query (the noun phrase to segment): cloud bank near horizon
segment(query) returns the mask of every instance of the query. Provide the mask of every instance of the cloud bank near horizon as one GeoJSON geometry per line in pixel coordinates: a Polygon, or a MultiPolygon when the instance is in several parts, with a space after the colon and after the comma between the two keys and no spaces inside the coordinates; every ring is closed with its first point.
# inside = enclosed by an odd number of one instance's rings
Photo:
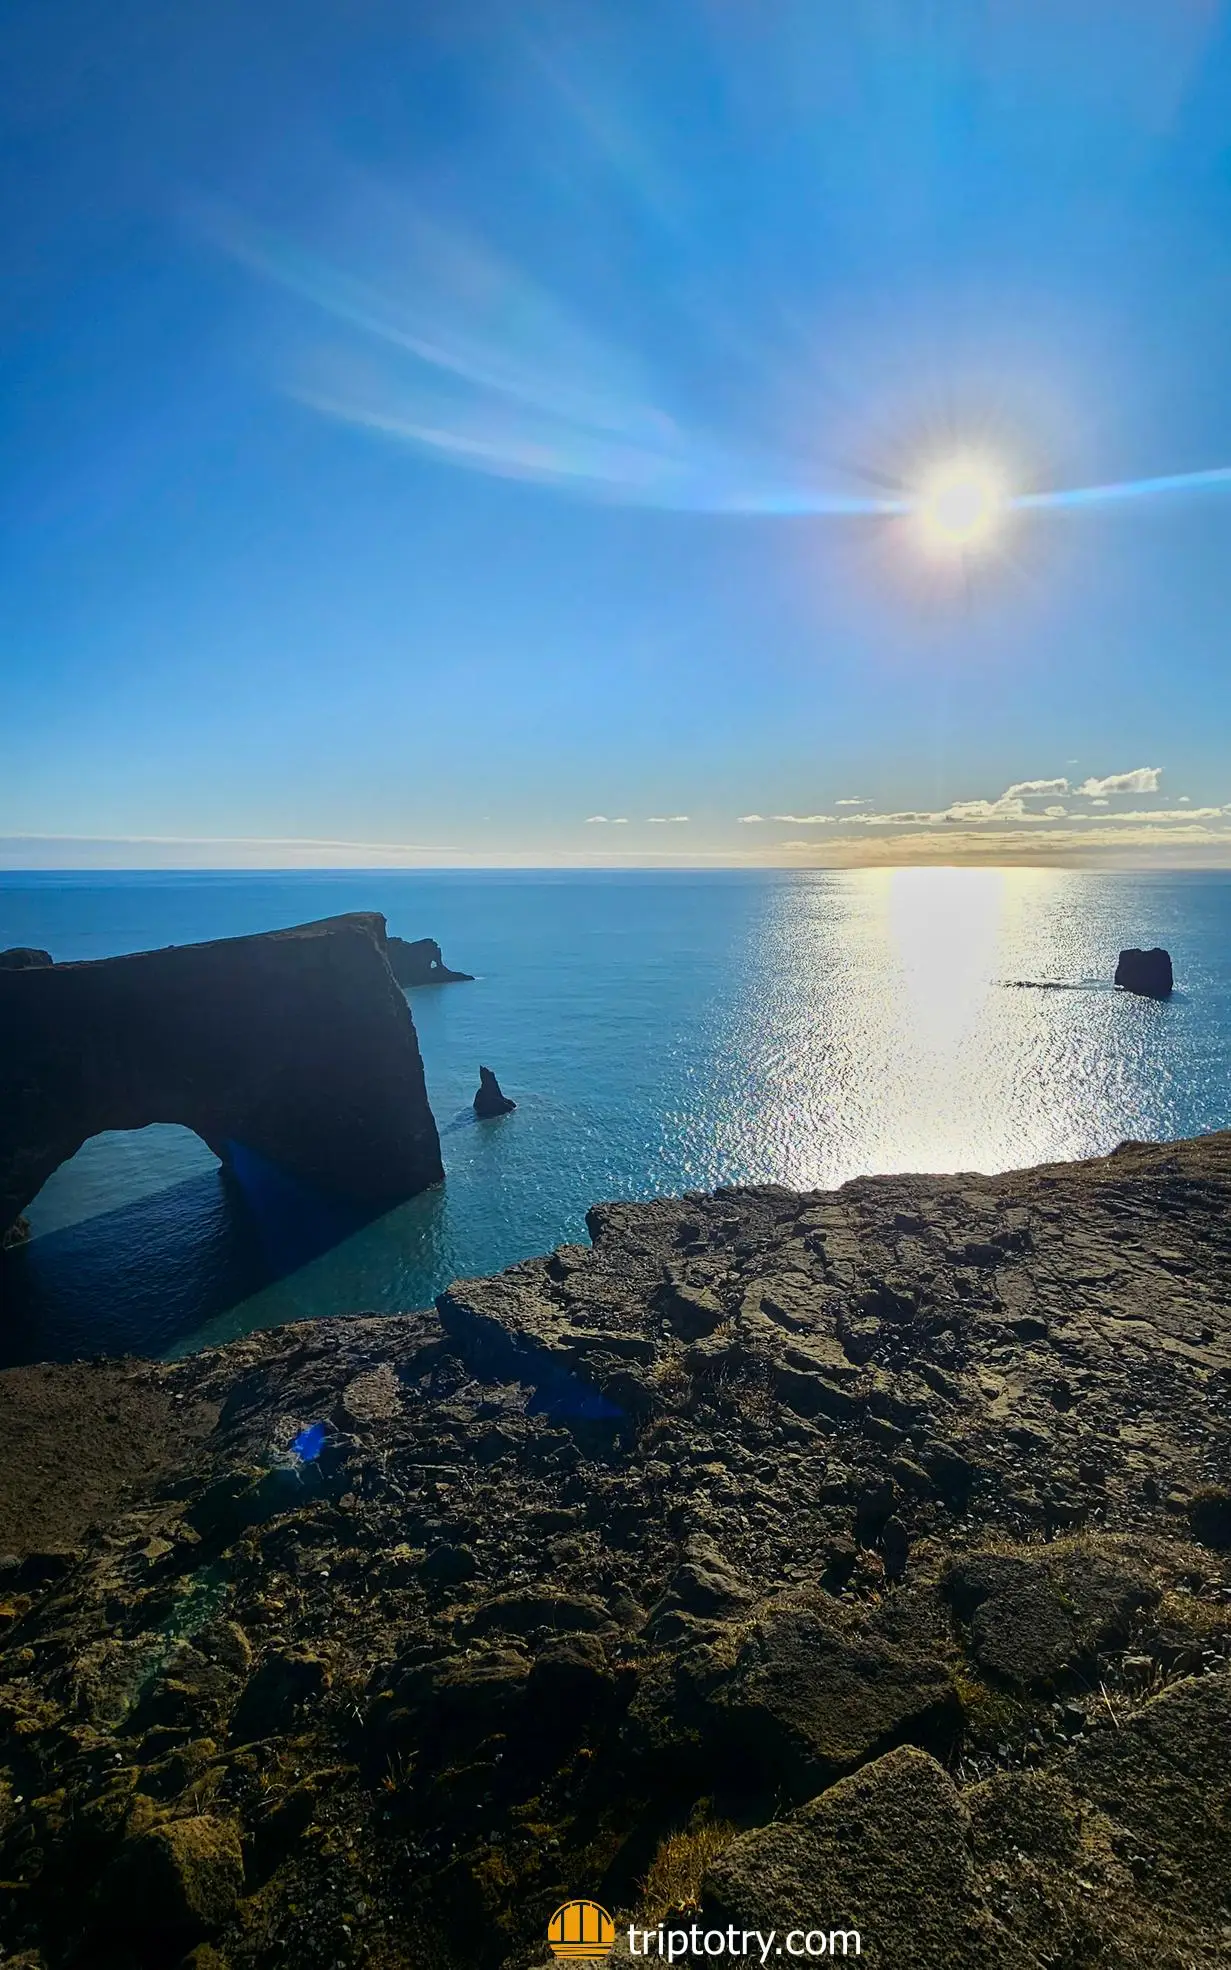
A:
{"type": "Polygon", "coordinates": [[[956,799],[943,808],[862,811],[866,797],[845,796],[816,812],[753,811],[725,824],[671,812],[646,816],[590,814],[579,825],[590,837],[515,840],[507,829],[481,840],[434,842],[288,836],[98,835],[14,832],[0,837],[0,869],[172,868],[300,869],[325,868],[637,868],[883,868],[897,864],[1219,866],[1231,866],[1231,803],[1195,805],[1187,795],[1163,806],[1163,767],[1143,766],[1072,783],[1068,776],[1042,776],[1013,782],[998,795],[956,799]],[[758,840],[752,831],[787,826],[817,831],[804,836],[758,840]],[[619,829],[619,846],[599,845],[602,832],[619,829]]]}

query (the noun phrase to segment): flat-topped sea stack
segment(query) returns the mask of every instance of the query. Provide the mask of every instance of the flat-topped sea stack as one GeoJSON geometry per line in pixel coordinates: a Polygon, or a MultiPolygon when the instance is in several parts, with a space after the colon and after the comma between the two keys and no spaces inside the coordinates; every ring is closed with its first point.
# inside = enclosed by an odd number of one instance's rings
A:
{"type": "Polygon", "coordinates": [[[1171,996],[1173,988],[1173,969],[1170,954],[1160,946],[1145,950],[1134,947],[1120,951],[1114,981],[1115,985],[1136,994],[1161,999],[1171,996]]]}
{"type": "Polygon", "coordinates": [[[387,952],[391,968],[399,984],[408,987],[455,982],[473,982],[473,976],[450,968],[444,964],[440,946],[435,940],[428,938],[410,941],[390,935],[387,939],[387,952]]]}
{"type": "Polygon", "coordinates": [[[55,1169],[98,1132],[172,1121],[192,1128],[227,1165],[245,1152],[321,1193],[376,1212],[440,1182],[443,1172],[413,1020],[386,960],[384,918],[352,914],[277,932],[88,962],[0,969],[0,1234],[12,1224],[55,1169]]]}
{"type": "Polygon", "coordinates": [[[296,1324],[175,1363],[118,1361],[0,1373],[0,1809],[0,1945],[26,1970],[108,1965],[277,1970],[290,1963],[546,1970],[552,1911],[583,1894],[613,1912],[621,1964],[630,1927],[683,1931],[676,1965],[713,1965],[687,1932],[755,1930],[850,1935],[875,1970],[1154,1970],[1226,1964],[1231,1893],[1227,1747],[1231,1739],[1231,1133],[1000,1176],[891,1176],[801,1195],[771,1186],[593,1209],[587,1243],[449,1288],[434,1312],[296,1324]]]}

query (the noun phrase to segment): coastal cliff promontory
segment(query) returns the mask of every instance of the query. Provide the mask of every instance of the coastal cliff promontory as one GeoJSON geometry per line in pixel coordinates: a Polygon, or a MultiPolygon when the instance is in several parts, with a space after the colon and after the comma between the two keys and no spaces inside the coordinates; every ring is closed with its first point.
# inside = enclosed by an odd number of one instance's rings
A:
{"type": "Polygon", "coordinates": [[[1193,1970],[1225,1965],[1231,1928],[1227,1771],[1231,1694],[1231,1133],[998,1176],[892,1176],[802,1195],[772,1186],[594,1208],[586,1243],[451,1287],[434,1312],[297,1324],[172,1364],[128,1361],[0,1373],[0,1843],[0,1942],[26,1970],[89,1965],[485,1970],[545,1965],[548,1918],[567,1898],[592,1895],[616,1916],[621,1963],[630,1924],[683,1931],[681,1964],[705,1963],[688,1930],[854,1931],[875,1970],[1193,1970]]]}
{"type": "Polygon", "coordinates": [[[51,1173],[95,1133],[172,1121],[191,1127],[227,1165],[243,1154],[258,1157],[305,1185],[369,1210],[385,1209],[442,1179],[443,1171],[413,1020],[386,960],[384,918],[374,914],[342,916],[278,932],[87,962],[0,969],[0,1234],[17,1218],[51,1173]]]}
{"type": "Polygon", "coordinates": [[[453,982],[473,982],[473,975],[451,969],[445,965],[439,943],[430,938],[407,940],[390,935],[387,940],[387,952],[390,965],[399,984],[406,987],[453,982]]]}

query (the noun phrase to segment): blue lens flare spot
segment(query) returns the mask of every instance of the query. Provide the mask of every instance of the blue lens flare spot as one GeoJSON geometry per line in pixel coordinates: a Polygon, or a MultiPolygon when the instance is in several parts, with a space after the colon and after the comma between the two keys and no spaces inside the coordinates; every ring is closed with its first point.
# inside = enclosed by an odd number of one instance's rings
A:
{"type": "Polygon", "coordinates": [[[292,1441],[290,1446],[291,1452],[305,1462],[310,1462],[318,1458],[326,1440],[326,1425],[322,1422],[317,1422],[307,1426],[298,1433],[292,1441]]]}

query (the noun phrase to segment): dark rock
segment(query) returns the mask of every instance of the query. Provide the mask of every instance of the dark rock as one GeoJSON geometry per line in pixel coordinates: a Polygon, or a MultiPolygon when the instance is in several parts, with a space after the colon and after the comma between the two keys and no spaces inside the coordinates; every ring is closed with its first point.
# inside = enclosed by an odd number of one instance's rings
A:
{"type": "Polygon", "coordinates": [[[572,1726],[593,1714],[608,1699],[614,1688],[614,1680],[602,1645],[596,1635],[581,1633],[546,1642],[534,1656],[527,1687],[527,1702],[542,1713],[547,1729],[553,1731],[572,1726]]]}
{"type": "Polygon", "coordinates": [[[494,1734],[505,1735],[520,1722],[532,1664],[520,1650],[497,1648],[434,1661],[409,1669],[393,1689],[377,1697],[367,1719],[368,1730],[376,1745],[399,1747],[434,1764],[482,1743],[494,1734]]]}
{"type": "Polygon", "coordinates": [[[220,1927],[233,1913],[244,1885],[242,1847],[234,1822],[203,1815],[173,1819],[152,1827],[132,1839],[103,1884],[102,1895],[108,1927],[128,1933],[154,1935],[161,1932],[185,1936],[220,1927]]]}
{"type": "Polygon", "coordinates": [[[1074,1788],[1135,1837],[1137,1851],[1149,1858],[1151,1879],[1162,1901],[1184,1908],[1225,1906],[1231,1894],[1231,1841],[1227,1836],[1228,1775],[1227,1748],[1231,1741],[1231,1673],[1218,1674],[1181,1681],[1148,1703],[1116,1731],[1098,1734],[1070,1754],[1067,1770],[1074,1788]]]}
{"type": "Polygon", "coordinates": [[[936,1761],[916,1748],[901,1748],[883,1756],[788,1815],[735,1839],[706,1874],[702,1892],[702,1925],[821,1934],[826,1960],[856,1955],[854,1940],[842,1941],[842,1932],[859,1934],[861,1955],[887,1970],[1013,1970],[1033,1970],[1037,1962],[996,1919],[972,1863],[969,1819],[953,1781],[936,1761]]]}
{"type": "Polygon", "coordinates": [[[276,1651],[266,1658],[248,1683],[234,1717],[231,1736],[239,1743],[266,1737],[272,1733],[286,1731],[307,1705],[316,1700],[328,1688],[331,1678],[329,1667],[322,1657],[308,1650],[276,1651]]]}
{"type": "Polygon", "coordinates": [[[564,1594],[549,1588],[499,1594],[487,1602],[470,1622],[470,1633],[483,1636],[495,1630],[523,1636],[549,1631],[563,1633],[593,1631],[609,1625],[611,1618],[604,1603],[590,1596],[564,1594]]]}
{"type": "Polygon", "coordinates": [[[1158,1599],[1158,1591],[1146,1570],[1129,1556],[1080,1546],[1041,1554],[979,1553],[953,1563],[945,1577],[945,1588],[960,1618],[970,1624],[972,1654],[980,1665],[1002,1679],[1023,1688],[1046,1693],[1091,1660],[1099,1648],[1124,1644],[1134,1615],[1158,1599]]]}
{"type": "Polygon", "coordinates": [[[469,1547],[444,1544],[437,1547],[427,1555],[420,1568],[421,1577],[436,1584],[457,1584],[473,1578],[477,1570],[477,1563],[473,1552],[469,1547]]]}
{"type": "Polygon", "coordinates": [[[1169,997],[1173,989],[1173,974],[1172,961],[1168,952],[1160,947],[1154,947],[1146,951],[1137,947],[1120,951],[1114,979],[1116,985],[1136,994],[1159,998],[1169,997]]]}
{"type": "Polygon", "coordinates": [[[0,1251],[14,1248],[29,1241],[31,1229],[28,1219],[23,1215],[19,1215],[13,1221],[0,1235],[0,1251]]]}
{"type": "Polygon", "coordinates": [[[0,972],[0,1230],[8,1227],[55,1169],[97,1132],[175,1120],[192,1129],[242,1179],[255,1158],[313,1190],[373,1211],[384,1209],[441,1180],[443,1172],[413,1021],[385,960],[384,918],[373,915],[335,918],[285,931],[82,963],[0,972]]]}
{"type": "Polygon", "coordinates": [[[726,1318],[722,1304],[709,1289],[692,1285],[686,1281],[672,1279],[663,1286],[655,1297],[655,1303],[662,1311],[672,1331],[685,1340],[698,1341],[713,1334],[726,1318]]]}
{"type": "Polygon", "coordinates": [[[948,1746],[960,1728],[961,1712],[953,1682],[940,1662],[896,1648],[859,1625],[841,1620],[833,1601],[801,1594],[768,1604],[741,1645],[732,1674],[717,1685],[707,1701],[713,1729],[730,1744],[737,1759],[788,1784],[798,1798],[893,1745],[906,1741],[948,1746]]]}
{"type": "Polygon", "coordinates": [[[493,1118],[510,1112],[515,1109],[516,1103],[504,1095],[493,1071],[485,1066],[480,1066],[480,1085],[473,1102],[475,1112],[481,1119],[493,1118]]]}
{"type": "Polygon", "coordinates": [[[897,1491],[892,1480],[886,1476],[867,1483],[861,1491],[856,1502],[856,1538],[861,1544],[868,1545],[875,1543],[893,1512],[897,1491]]]}
{"type": "Polygon", "coordinates": [[[8,969],[18,970],[50,967],[53,962],[50,954],[44,950],[32,947],[12,947],[0,952],[0,970],[8,969]]]}
{"type": "Polygon", "coordinates": [[[953,1445],[939,1439],[929,1439],[924,1442],[918,1454],[918,1462],[931,1478],[942,1495],[952,1504],[959,1507],[965,1503],[977,1474],[975,1466],[966,1454],[953,1445]]]}
{"type": "Polygon", "coordinates": [[[841,1591],[847,1584],[855,1570],[860,1555],[853,1539],[837,1535],[827,1541],[823,1550],[824,1571],[821,1579],[827,1589],[836,1593],[841,1591]]]}
{"type": "Polygon", "coordinates": [[[473,982],[473,975],[450,969],[444,964],[439,943],[429,938],[410,941],[392,935],[387,938],[387,950],[390,967],[397,982],[405,988],[449,982],[473,982]]]}
{"type": "Polygon", "coordinates": [[[1206,1487],[1194,1496],[1188,1511],[1194,1538],[1210,1547],[1223,1550],[1231,1548],[1231,1490],[1218,1487],[1206,1487]]]}
{"type": "MultiPolygon", "coordinates": [[[[742,1612],[755,1597],[748,1586],[731,1571],[711,1542],[702,1536],[691,1539],[682,1562],[674,1574],[665,1593],[650,1611],[650,1626],[659,1635],[671,1630],[672,1617],[689,1616],[730,1618],[742,1612]]],[[[677,1620],[674,1631],[681,1631],[677,1620]]]]}
{"type": "Polygon", "coordinates": [[[886,1521],[881,1533],[881,1548],[887,1578],[891,1580],[901,1579],[906,1571],[909,1554],[909,1540],[906,1527],[895,1514],[886,1521]]]}

